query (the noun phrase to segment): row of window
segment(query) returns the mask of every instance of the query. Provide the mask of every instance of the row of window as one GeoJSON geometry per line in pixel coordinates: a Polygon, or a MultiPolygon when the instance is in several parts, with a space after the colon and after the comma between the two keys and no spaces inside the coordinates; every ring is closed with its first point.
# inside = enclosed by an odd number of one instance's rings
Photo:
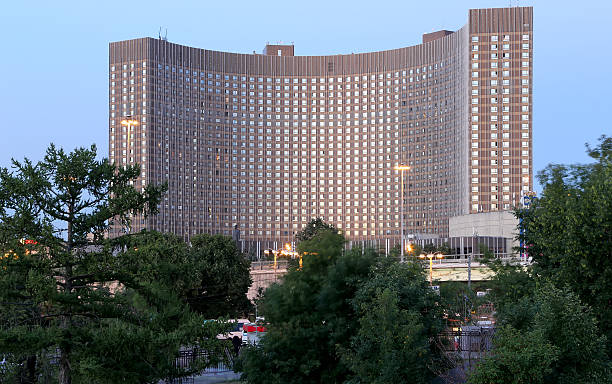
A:
{"type": "MultiPolygon", "coordinates": [[[[488,46],[480,45],[472,45],[472,51],[479,51],[481,47],[485,48],[488,46]]],[[[530,49],[529,48],[529,43],[522,43],[521,45],[521,49],[526,50],[530,49]]],[[[497,44],[491,44],[490,46],[490,50],[498,50],[499,48],[497,44]]],[[[510,50],[510,44],[502,44],[502,50],[510,50]]]]}
{"type": "MultiPolygon", "coordinates": [[[[500,37],[499,35],[490,35],[492,36],[488,36],[489,40],[493,42],[495,42],[499,41],[500,37]]],[[[472,42],[477,42],[481,41],[481,36],[472,36],[471,39],[472,42]]],[[[528,41],[531,35],[527,34],[522,34],[521,39],[524,41],[528,41]]],[[[503,35],[502,40],[505,42],[510,41],[510,35],[503,35]]],[[[482,40],[486,40],[486,37],[485,39],[482,40]]]]}

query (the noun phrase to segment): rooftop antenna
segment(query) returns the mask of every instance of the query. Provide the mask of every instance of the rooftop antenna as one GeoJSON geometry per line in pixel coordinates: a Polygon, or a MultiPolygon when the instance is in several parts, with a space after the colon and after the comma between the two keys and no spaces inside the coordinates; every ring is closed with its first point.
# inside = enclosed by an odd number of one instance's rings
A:
{"type": "Polygon", "coordinates": [[[162,36],[161,31],[162,31],[162,27],[160,26],[158,33],[158,36],[159,40],[166,41],[167,41],[167,27],[165,30],[165,34],[166,35],[162,36]]]}

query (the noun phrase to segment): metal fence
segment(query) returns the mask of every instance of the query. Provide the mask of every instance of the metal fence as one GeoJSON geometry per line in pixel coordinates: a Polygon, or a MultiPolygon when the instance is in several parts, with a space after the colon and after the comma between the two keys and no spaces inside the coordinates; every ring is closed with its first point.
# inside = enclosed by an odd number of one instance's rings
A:
{"type": "Polygon", "coordinates": [[[495,333],[495,327],[490,327],[468,326],[456,331],[448,330],[439,334],[439,345],[443,352],[449,355],[453,355],[461,360],[471,366],[473,361],[476,361],[488,355],[491,351],[493,347],[493,337],[495,333]]]}
{"type": "MultiPolygon", "coordinates": [[[[274,269],[274,261],[253,261],[255,262],[251,262],[251,270],[269,270],[274,269]]],[[[277,262],[276,269],[281,270],[285,270],[288,268],[288,264],[289,264],[288,260],[278,260],[277,262]]]]}
{"type": "MultiPolygon", "coordinates": [[[[162,382],[166,384],[189,384],[194,383],[196,377],[205,374],[228,372],[233,371],[233,366],[234,356],[232,348],[225,347],[224,352],[224,358],[220,361],[208,367],[203,371],[191,376],[180,378],[169,379],[162,382]]],[[[208,351],[200,349],[182,349],[176,358],[174,364],[176,368],[187,369],[196,361],[202,360],[207,361],[209,360],[209,355],[208,351]]]]}

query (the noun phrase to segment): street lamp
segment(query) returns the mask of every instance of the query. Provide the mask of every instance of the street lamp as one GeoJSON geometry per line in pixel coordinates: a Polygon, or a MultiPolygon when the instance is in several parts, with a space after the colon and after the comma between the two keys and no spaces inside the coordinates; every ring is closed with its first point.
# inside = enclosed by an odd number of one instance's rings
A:
{"type": "Polygon", "coordinates": [[[128,150],[130,147],[130,132],[133,126],[135,126],[140,125],[138,121],[132,118],[132,116],[127,116],[125,119],[121,120],[120,124],[127,127],[127,144],[128,150]]]}
{"type": "Polygon", "coordinates": [[[273,265],[275,272],[277,268],[277,256],[278,252],[277,250],[268,249],[264,250],[264,252],[265,255],[273,254],[274,256],[274,263],[273,265]]]}
{"type": "Polygon", "coordinates": [[[423,254],[419,255],[420,260],[421,259],[425,259],[425,258],[429,259],[430,267],[430,286],[432,285],[433,277],[433,260],[434,258],[441,259],[445,256],[444,255],[440,253],[430,253],[428,254],[423,254]]]}
{"type": "MultiPolygon", "coordinates": [[[[139,124],[138,120],[133,119],[132,116],[126,116],[126,118],[120,121],[120,124],[127,127],[127,143],[128,153],[126,157],[126,160],[130,158],[131,151],[130,134],[131,131],[133,126],[135,126],[139,125],[139,124]]],[[[130,224],[125,228],[125,232],[129,234],[131,231],[131,221],[130,224]]]]}
{"type": "Polygon", "coordinates": [[[412,255],[414,251],[414,247],[412,243],[410,242],[409,242],[406,247],[406,250],[409,255],[412,255]]]}
{"type": "Polygon", "coordinates": [[[408,171],[411,169],[410,166],[404,165],[395,165],[394,170],[401,172],[401,209],[401,262],[404,262],[404,235],[404,171],[408,171]]]}

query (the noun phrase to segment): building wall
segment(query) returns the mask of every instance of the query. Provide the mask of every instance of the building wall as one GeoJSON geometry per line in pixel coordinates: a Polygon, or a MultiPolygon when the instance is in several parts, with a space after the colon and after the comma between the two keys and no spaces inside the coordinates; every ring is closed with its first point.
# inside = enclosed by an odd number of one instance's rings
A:
{"type": "Polygon", "coordinates": [[[496,211],[494,212],[478,213],[452,217],[449,220],[449,237],[470,237],[476,234],[480,237],[499,237],[507,239],[506,249],[510,251],[519,244],[515,239],[518,234],[517,225],[518,227],[518,220],[511,211],[496,211]]]}
{"type": "MultiPolygon", "coordinates": [[[[521,145],[520,113],[514,111],[520,104],[520,88],[510,87],[508,104],[513,112],[509,114],[509,142],[493,139],[484,108],[490,108],[489,68],[485,64],[510,62],[512,70],[506,76],[514,86],[521,61],[516,58],[527,26],[518,31],[516,23],[497,23],[496,15],[515,20],[531,19],[531,7],[494,10],[470,10],[470,22],[457,32],[430,36],[424,44],[386,51],[334,56],[293,56],[293,48],[274,47],[273,53],[281,49],[281,56],[219,52],[182,46],[158,39],[145,38],[111,43],[109,51],[109,125],[110,159],[118,165],[140,163],[144,172],[137,185],[168,182],[169,190],[160,207],[160,214],[149,218],[135,217],[131,231],[147,228],[173,232],[187,238],[199,232],[230,234],[235,223],[240,228],[242,239],[265,248],[288,241],[313,217],[321,217],[339,227],[351,241],[394,244],[399,240],[401,202],[399,173],[392,168],[403,163],[413,167],[405,176],[405,222],[407,234],[448,236],[448,218],[476,211],[504,209],[505,204],[490,205],[493,185],[499,189],[499,199],[509,205],[519,201],[521,189],[531,189],[531,179],[521,179],[517,161],[531,160],[531,136],[526,157],[514,158],[521,145]],[[496,29],[501,41],[507,34],[512,44],[512,56],[495,60],[472,56],[474,35],[479,37],[478,48],[496,29]],[[500,178],[493,183],[488,175],[491,142],[509,150],[508,183],[500,178]],[[478,111],[473,109],[472,65],[479,63],[478,111]],[[129,115],[141,122],[129,132],[119,122],[129,115]],[[470,123],[478,115],[477,125],[470,123]]],[[[499,153],[499,174],[505,174],[503,155],[499,153]]],[[[499,107],[499,122],[505,116],[499,107]]]]}
{"type": "Polygon", "coordinates": [[[532,103],[533,11],[531,7],[469,10],[470,53],[469,88],[470,100],[470,213],[510,209],[519,204],[521,195],[532,190],[532,103]]]}

